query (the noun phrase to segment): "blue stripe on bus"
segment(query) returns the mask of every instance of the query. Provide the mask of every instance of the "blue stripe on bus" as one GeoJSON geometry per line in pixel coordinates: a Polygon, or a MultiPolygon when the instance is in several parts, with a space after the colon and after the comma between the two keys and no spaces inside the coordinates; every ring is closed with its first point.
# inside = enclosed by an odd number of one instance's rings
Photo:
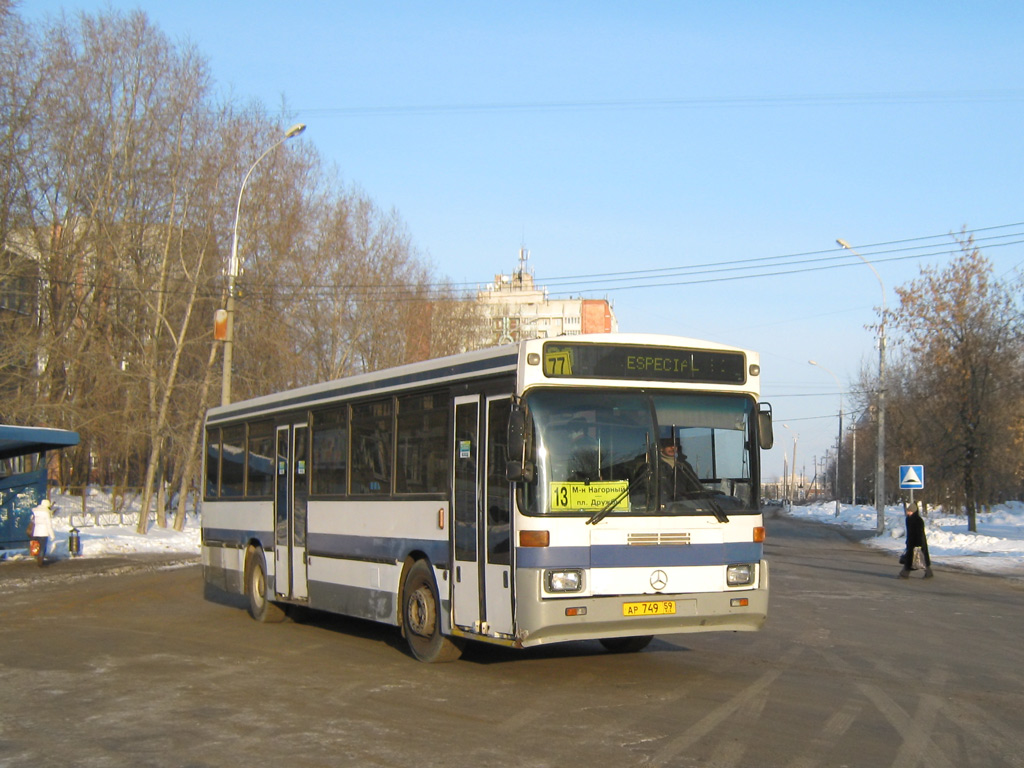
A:
{"type": "MultiPolygon", "coordinates": [[[[696,544],[677,546],[598,545],[591,547],[519,547],[516,551],[516,566],[524,568],[571,568],[658,567],[724,565],[734,563],[757,562],[763,557],[763,544],[749,542],[729,542],[718,544],[696,544]]],[[[308,555],[370,562],[399,563],[411,552],[420,550],[439,568],[448,568],[450,558],[448,541],[410,538],[357,536],[336,534],[309,533],[308,555]]],[[[263,539],[265,547],[269,545],[271,533],[223,529],[206,529],[205,541],[243,546],[252,539],[263,539]]]]}
{"type": "Polygon", "coordinates": [[[247,530],[216,528],[204,528],[203,533],[203,543],[208,545],[231,546],[243,548],[252,540],[260,541],[265,549],[269,549],[273,541],[273,530],[257,530],[251,529],[247,530]]]}
{"type": "Polygon", "coordinates": [[[310,533],[308,537],[309,556],[327,557],[363,561],[387,563],[397,563],[403,561],[412,551],[421,551],[427,556],[433,565],[442,568],[447,568],[449,559],[449,544],[447,539],[435,540],[393,537],[378,537],[317,533],[310,533]]]}
{"type": "Polygon", "coordinates": [[[757,562],[762,558],[763,544],[748,542],[730,542],[721,544],[697,544],[675,546],[596,545],[592,547],[521,547],[516,549],[516,566],[526,568],[569,568],[658,567],[724,565],[734,563],[757,562]]]}
{"type": "MultiPolygon", "coordinates": [[[[307,545],[309,556],[314,556],[384,563],[397,563],[403,561],[410,552],[419,551],[427,555],[433,565],[447,569],[449,561],[449,544],[446,539],[432,540],[411,538],[371,537],[334,534],[309,533],[307,545]]],[[[203,542],[208,545],[244,548],[250,540],[259,540],[268,551],[273,547],[273,534],[269,531],[246,531],[234,529],[205,529],[203,542]]]]}

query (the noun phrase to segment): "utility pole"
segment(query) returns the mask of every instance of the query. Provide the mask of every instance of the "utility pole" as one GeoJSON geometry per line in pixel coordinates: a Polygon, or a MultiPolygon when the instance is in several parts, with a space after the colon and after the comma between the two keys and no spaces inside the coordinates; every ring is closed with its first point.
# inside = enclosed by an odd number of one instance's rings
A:
{"type": "Polygon", "coordinates": [[[851,429],[852,435],[852,457],[851,480],[851,505],[857,505],[856,488],[856,445],[857,429],[855,423],[851,429]]]}
{"type": "Polygon", "coordinates": [[[877,534],[883,533],[885,524],[885,411],[885,352],[886,346],[885,327],[887,313],[884,282],[870,261],[856,251],[842,238],[835,241],[844,249],[849,250],[867,264],[875,275],[880,285],[882,293],[881,320],[879,328],[879,373],[878,390],[876,398],[877,408],[877,423],[878,427],[875,481],[875,500],[877,519],[877,534]]]}
{"type": "Polygon", "coordinates": [[[788,480],[788,458],[784,452],[784,461],[782,483],[782,488],[783,500],[788,499],[789,495],[788,480]]]}

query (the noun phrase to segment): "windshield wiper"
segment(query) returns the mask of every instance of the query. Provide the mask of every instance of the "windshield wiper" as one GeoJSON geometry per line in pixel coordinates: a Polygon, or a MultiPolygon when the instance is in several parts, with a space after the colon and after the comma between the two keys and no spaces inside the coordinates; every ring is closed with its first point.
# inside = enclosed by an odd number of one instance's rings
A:
{"type": "Polygon", "coordinates": [[[721,523],[728,523],[729,519],[721,506],[713,497],[710,492],[705,490],[701,495],[706,499],[715,518],[721,523]]]}
{"type": "Polygon", "coordinates": [[[624,499],[634,490],[641,480],[645,480],[650,476],[651,468],[649,461],[645,461],[638,475],[629,483],[625,489],[598,511],[588,520],[586,524],[591,525],[598,523],[605,517],[624,499]]]}
{"type": "Polygon", "coordinates": [[[705,488],[702,482],[693,469],[686,461],[678,462],[674,461],[676,466],[679,467],[685,477],[700,490],[691,494],[695,498],[701,498],[706,499],[714,517],[721,523],[728,523],[729,519],[721,506],[713,497],[710,491],[705,488]]]}

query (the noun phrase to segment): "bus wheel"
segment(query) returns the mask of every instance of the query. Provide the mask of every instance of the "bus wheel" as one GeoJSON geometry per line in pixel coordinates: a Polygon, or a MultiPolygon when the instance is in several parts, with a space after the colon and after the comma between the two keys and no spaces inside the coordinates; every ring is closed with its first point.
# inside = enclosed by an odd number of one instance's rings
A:
{"type": "Polygon", "coordinates": [[[262,551],[255,547],[249,547],[246,562],[246,589],[249,599],[249,612],[253,619],[260,622],[268,623],[281,622],[285,617],[285,613],[281,606],[268,599],[267,589],[266,565],[262,551]]]}
{"type": "Polygon", "coordinates": [[[414,657],[423,662],[445,662],[457,660],[461,656],[462,646],[441,633],[439,611],[440,607],[437,590],[431,569],[424,560],[417,560],[407,572],[403,590],[403,628],[406,640],[414,657]]]}
{"type": "Polygon", "coordinates": [[[652,636],[640,636],[617,638],[609,638],[601,639],[600,642],[609,652],[616,653],[629,653],[641,651],[651,642],[652,636]]]}

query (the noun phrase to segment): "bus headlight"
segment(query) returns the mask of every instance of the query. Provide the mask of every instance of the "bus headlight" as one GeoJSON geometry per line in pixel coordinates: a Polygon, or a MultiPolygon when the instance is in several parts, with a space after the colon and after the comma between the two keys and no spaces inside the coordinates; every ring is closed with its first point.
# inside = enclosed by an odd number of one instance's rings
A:
{"type": "Polygon", "coordinates": [[[578,592],[582,590],[583,586],[583,572],[579,569],[570,569],[568,570],[545,570],[544,577],[545,591],[552,593],[573,592],[578,592]]]}
{"type": "Polygon", "coordinates": [[[754,581],[755,571],[755,566],[752,564],[737,564],[727,566],[727,585],[731,587],[751,585],[754,581]]]}

